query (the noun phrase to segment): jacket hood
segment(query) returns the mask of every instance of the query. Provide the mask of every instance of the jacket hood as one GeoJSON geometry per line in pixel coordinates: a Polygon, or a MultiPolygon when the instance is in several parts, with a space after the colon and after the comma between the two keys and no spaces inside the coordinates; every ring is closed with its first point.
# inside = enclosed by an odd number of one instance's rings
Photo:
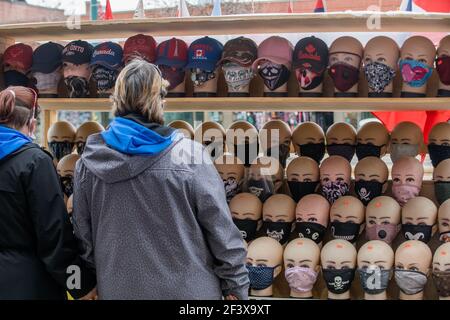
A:
{"type": "Polygon", "coordinates": [[[18,131],[5,126],[0,126],[0,160],[8,156],[18,150],[23,146],[28,143],[32,142],[31,138],[30,138],[18,131]]]}

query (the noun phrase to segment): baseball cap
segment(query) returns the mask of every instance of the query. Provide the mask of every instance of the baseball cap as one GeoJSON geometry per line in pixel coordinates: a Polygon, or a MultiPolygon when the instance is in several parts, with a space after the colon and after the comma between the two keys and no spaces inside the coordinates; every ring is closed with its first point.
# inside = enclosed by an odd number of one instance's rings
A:
{"type": "Polygon", "coordinates": [[[31,71],[36,72],[47,74],[54,72],[56,69],[62,65],[62,52],[64,48],[62,45],[52,42],[48,42],[36,48],[33,54],[33,63],[31,71]]]}
{"type": "Polygon", "coordinates": [[[156,43],[155,39],[151,36],[140,34],[138,34],[127,39],[124,45],[123,56],[124,62],[128,61],[135,57],[141,57],[148,61],[154,63],[156,56],[156,43]]]}
{"type": "Polygon", "coordinates": [[[257,69],[258,65],[264,60],[268,60],[274,63],[279,64],[285,65],[289,69],[290,69],[292,61],[293,46],[288,40],[282,37],[278,36],[272,36],[262,41],[258,48],[258,59],[254,61],[253,66],[254,69],[257,69]]]}
{"type": "Polygon", "coordinates": [[[7,48],[4,53],[3,58],[3,67],[8,65],[15,68],[22,70],[26,72],[31,68],[33,61],[33,50],[31,46],[22,43],[18,43],[7,48]]]}
{"type": "Polygon", "coordinates": [[[116,70],[122,66],[123,52],[122,48],[119,44],[112,42],[105,42],[96,46],[92,55],[92,59],[90,65],[90,67],[100,65],[112,70],[116,70]]]}
{"type": "Polygon", "coordinates": [[[302,39],[298,41],[295,47],[293,55],[293,68],[295,69],[299,67],[304,63],[307,62],[314,66],[315,68],[319,69],[323,69],[328,65],[328,60],[329,52],[327,44],[322,40],[313,36],[302,39]]]}
{"type": "Polygon", "coordinates": [[[239,37],[228,41],[224,46],[222,57],[219,63],[222,64],[228,62],[233,62],[237,63],[242,66],[249,66],[256,60],[257,56],[257,46],[255,42],[251,39],[243,37],[239,37]]]}
{"type": "Polygon", "coordinates": [[[223,45],[218,41],[216,39],[206,36],[196,40],[190,45],[188,52],[188,63],[185,68],[197,68],[202,69],[208,71],[212,71],[216,69],[217,64],[221,58],[222,53],[223,49],[223,45]]]}
{"type": "Polygon", "coordinates": [[[78,41],[73,41],[66,45],[67,46],[63,49],[62,56],[62,61],[71,63],[79,65],[91,62],[93,51],[93,47],[90,43],[80,40],[76,40],[78,41]]]}
{"type": "Polygon", "coordinates": [[[187,63],[188,57],[188,49],[187,45],[183,40],[175,38],[170,39],[160,43],[157,49],[157,54],[156,65],[164,65],[172,67],[180,68],[184,67],[187,63]]]}

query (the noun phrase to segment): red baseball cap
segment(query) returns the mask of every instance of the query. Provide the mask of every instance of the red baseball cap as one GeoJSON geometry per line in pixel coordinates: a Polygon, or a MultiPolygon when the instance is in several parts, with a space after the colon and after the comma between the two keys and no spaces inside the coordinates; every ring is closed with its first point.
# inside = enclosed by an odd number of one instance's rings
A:
{"type": "Polygon", "coordinates": [[[33,60],[33,50],[31,46],[21,43],[8,47],[4,53],[3,58],[3,66],[10,66],[17,69],[24,71],[26,74],[32,66],[33,60]]]}
{"type": "Polygon", "coordinates": [[[132,59],[136,57],[140,57],[148,61],[153,63],[156,58],[156,43],[155,39],[151,36],[140,34],[138,34],[127,39],[124,45],[124,54],[123,59],[125,63],[132,59]]]}
{"type": "Polygon", "coordinates": [[[155,63],[158,65],[164,65],[179,68],[183,68],[187,64],[188,56],[188,46],[183,40],[175,38],[170,39],[165,41],[159,44],[157,51],[157,58],[155,63]]]}

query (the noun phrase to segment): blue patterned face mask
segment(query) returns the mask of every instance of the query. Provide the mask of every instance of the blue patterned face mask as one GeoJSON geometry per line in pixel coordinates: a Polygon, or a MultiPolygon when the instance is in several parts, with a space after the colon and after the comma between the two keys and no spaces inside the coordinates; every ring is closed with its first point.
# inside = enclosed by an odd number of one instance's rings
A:
{"type": "Polygon", "coordinates": [[[261,266],[246,266],[249,273],[250,287],[255,290],[263,290],[271,286],[273,282],[274,275],[274,271],[278,266],[273,267],[261,266]]]}
{"type": "Polygon", "coordinates": [[[432,73],[432,68],[422,62],[415,60],[409,60],[401,59],[399,65],[403,80],[407,84],[412,87],[421,87],[425,85],[432,73]]]}

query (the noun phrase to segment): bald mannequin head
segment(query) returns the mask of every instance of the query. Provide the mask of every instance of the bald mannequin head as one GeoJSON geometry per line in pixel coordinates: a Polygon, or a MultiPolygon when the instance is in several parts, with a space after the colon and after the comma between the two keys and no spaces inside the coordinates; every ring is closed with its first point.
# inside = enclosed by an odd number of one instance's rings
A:
{"type": "Polygon", "coordinates": [[[373,199],[385,193],[388,185],[387,183],[388,177],[388,168],[384,161],[379,158],[370,156],[362,159],[357,164],[355,168],[355,192],[360,200],[366,205],[373,199]]]}
{"type": "Polygon", "coordinates": [[[336,200],[330,208],[330,213],[331,231],[333,238],[347,240],[354,243],[357,239],[358,235],[364,230],[365,208],[361,201],[355,197],[351,196],[343,196],[336,200]]]}
{"type": "Polygon", "coordinates": [[[295,152],[300,156],[305,156],[309,157],[313,159],[318,163],[323,159],[325,152],[325,135],[321,127],[317,124],[313,122],[305,122],[298,125],[295,129],[292,134],[292,142],[294,145],[295,152]]]}
{"type": "Polygon", "coordinates": [[[358,130],[357,135],[357,139],[356,154],[359,160],[369,156],[379,157],[380,158],[386,154],[390,138],[390,134],[386,128],[382,123],[376,121],[372,121],[365,124],[358,130]]]}
{"type": "Polygon", "coordinates": [[[65,200],[73,194],[74,175],[76,163],[80,158],[80,156],[76,154],[69,154],[60,160],[57,166],[57,172],[60,177],[61,183],[65,197],[65,200]]]}
{"type": "Polygon", "coordinates": [[[56,159],[58,161],[65,156],[71,153],[73,149],[75,138],[76,130],[74,126],[70,123],[66,121],[58,121],[53,124],[49,129],[47,133],[48,145],[51,152],[56,159]]]}
{"type": "Polygon", "coordinates": [[[432,201],[425,197],[419,196],[408,201],[402,208],[402,232],[406,240],[419,240],[427,243],[430,241],[431,237],[437,230],[436,220],[437,220],[438,209],[432,201]]]}
{"type": "Polygon", "coordinates": [[[223,181],[227,200],[228,202],[240,191],[240,187],[244,177],[244,164],[237,158],[230,154],[226,154],[219,157],[213,162],[216,168],[223,181]]]}
{"type": "Polygon", "coordinates": [[[292,197],[296,203],[303,197],[308,194],[315,193],[319,184],[319,167],[317,163],[313,159],[306,157],[298,157],[291,161],[288,166],[287,171],[287,177],[289,189],[292,197]]]}
{"type": "Polygon", "coordinates": [[[448,279],[450,272],[450,243],[446,243],[438,247],[434,254],[432,263],[433,271],[433,280],[439,296],[439,300],[450,300],[450,288],[448,284],[448,279]]]}
{"type": "Polygon", "coordinates": [[[349,192],[351,169],[350,163],[344,158],[340,156],[330,156],[329,158],[325,159],[322,163],[320,167],[320,171],[321,191],[324,196],[331,204],[337,199],[342,196],[347,195],[349,192]]]}
{"type": "Polygon", "coordinates": [[[225,138],[226,134],[224,128],[218,123],[211,121],[203,122],[199,127],[197,127],[194,133],[194,140],[204,145],[211,156],[213,160],[222,155],[225,151],[225,138]]]}
{"type": "Polygon", "coordinates": [[[77,129],[75,137],[75,143],[77,150],[77,152],[80,156],[84,150],[85,145],[88,137],[91,135],[102,132],[104,131],[104,127],[100,124],[97,122],[93,121],[89,121],[84,123],[77,129]]]}
{"type": "Polygon", "coordinates": [[[429,135],[428,140],[428,152],[430,156],[432,163],[433,167],[438,166],[440,162],[450,158],[450,123],[446,122],[442,122],[435,125],[432,129],[429,135]]]}
{"type": "Polygon", "coordinates": [[[229,203],[229,206],[234,222],[240,231],[242,236],[244,240],[248,241],[252,241],[256,237],[256,233],[258,226],[259,222],[262,217],[262,203],[259,198],[252,194],[248,193],[240,193],[233,197],[229,203]]]}
{"type": "Polygon", "coordinates": [[[283,171],[281,166],[277,160],[271,157],[262,156],[255,159],[252,163],[248,170],[247,177],[246,185],[248,191],[254,194],[260,198],[264,202],[269,196],[273,194],[281,187],[282,183],[282,178],[283,171]]]}
{"type": "Polygon", "coordinates": [[[282,222],[292,222],[295,218],[295,210],[296,204],[289,196],[281,194],[277,194],[272,196],[265,201],[263,205],[263,221],[282,222]]]}
{"type": "Polygon", "coordinates": [[[285,167],[287,159],[289,155],[291,140],[291,131],[289,126],[284,121],[278,120],[271,120],[265,124],[259,133],[259,139],[261,148],[265,155],[271,156],[279,160],[282,166],[285,167]]]}
{"type": "Polygon", "coordinates": [[[419,126],[414,123],[410,122],[401,122],[394,128],[391,134],[391,138],[390,151],[391,160],[395,163],[398,159],[404,156],[416,157],[419,153],[420,150],[423,145],[423,135],[421,130],[419,126]]]}
{"type": "Polygon", "coordinates": [[[395,265],[396,269],[400,269],[412,271],[418,271],[425,274],[429,274],[432,258],[432,254],[430,249],[427,245],[420,241],[414,240],[410,240],[401,244],[398,248],[395,253],[395,265]]]}
{"type": "MultiPolygon", "coordinates": [[[[450,75],[448,71],[448,65],[450,57],[450,35],[448,35],[441,39],[437,52],[436,69],[439,76],[439,89],[446,90],[446,91],[450,90],[450,75]]],[[[448,96],[448,92],[444,95],[437,95],[440,96],[448,96]]]]}
{"type": "Polygon", "coordinates": [[[444,203],[440,205],[438,213],[438,224],[440,236],[440,241],[445,242],[450,242],[450,199],[449,199],[444,202],[444,203]]]}
{"type": "Polygon", "coordinates": [[[368,240],[381,240],[389,244],[396,238],[401,226],[401,208],[395,199],[387,196],[379,196],[369,202],[366,208],[366,236],[368,240]]]}
{"type": "Polygon", "coordinates": [[[296,207],[295,214],[296,222],[295,235],[301,238],[308,238],[319,244],[321,243],[328,225],[330,206],[327,200],[319,194],[311,194],[303,197],[298,203],[296,207]]]}
{"type": "Polygon", "coordinates": [[[434,189],[436,199],[439,204],[441,204],[450,198],[450,158],[445,160],[441,161],[433,171],[434,189]]]}
{"type": "Polygon", "coordinates": [[[398,201],[401,206],[405,205],[409,200],[419,195],[421,189],[423,178],[424,173],[424,169],[420,161],[415,158],[411,157],[402,157],[394,163],[391,174],[392,178],[392,190],[394,198],[398,201]]]}
{"type": "Polygon", "coordinates": [[[356,138],[356,131],[353,126],[347,123],[343,122],[339,122],[334,124],[328,129],[326,134],[327,146],[327,151],[329,155],[337,155],[341,156],[345,158],[349,161],[351,161],[355,152],[356,138]]]}
{"type": "Polygon", "coordinates": [[[168,124],[168,126],[178,130],[187,138],[190,139],[194,139],[194,130],[192,126],[187,122],[182,120],[174,120],[168,124]]]}

